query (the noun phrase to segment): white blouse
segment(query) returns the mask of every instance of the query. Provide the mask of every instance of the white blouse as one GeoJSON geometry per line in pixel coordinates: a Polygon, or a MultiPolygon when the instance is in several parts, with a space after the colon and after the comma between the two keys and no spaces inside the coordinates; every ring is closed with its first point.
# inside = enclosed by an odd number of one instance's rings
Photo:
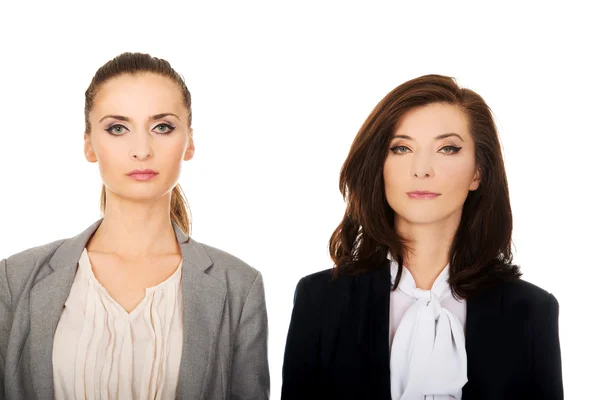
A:
{"type": "MultiPolygon", "coordinates": [[[[398,288],[390,293],[390,375],[392,400],[432,400],[461,399],[462,388],[467,381],[467,364],[464,333],[466,314],[466,301],[454,299],[448,282],[449,266],[445,267],[435,281],[431,290],[423,290],[418,288],[409,270],[403,266],[398,288]]],[[[398,272],[398,263],[389,256],[392,284],[398,272]]]]}
{"type": "Polygon", "coordinates": [[[181,287],[181,261],[175,273],[158,285],[146,289],[145,297],[130,314],[114,300],[94,276],[86,248],[80,258],[74,281],[55,333],[53,351],[54,390],[56,399],[174,399],[179,373],[183,341],[183,303],[181,287]]]}

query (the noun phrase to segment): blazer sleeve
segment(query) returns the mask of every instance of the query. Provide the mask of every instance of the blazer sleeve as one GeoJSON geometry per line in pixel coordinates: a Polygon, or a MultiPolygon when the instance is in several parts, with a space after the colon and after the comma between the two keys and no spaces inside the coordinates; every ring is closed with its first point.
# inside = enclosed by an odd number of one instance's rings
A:
{"type": "Polygon", "coordinates": [[[270,383],[267,348],[268,324],[263,281],[260,272],[258,272],[244,303],[239,324],[235,334],[232,365],[230,390],[232,400],[244,400],[248,399],[265,400],[269,399],[270,383]]]}
{"type": "Polygon", "coordinates": [[[11,295],[8,284],[7,269],[6,260],[1,260],[0,263],[0,400],[5,399],[5,362],[9,335],[12,324],[12,302],[11,295]]]}
{"type": "Polygon", "coordinates": [[[557,300],[552,294],[548,294],[543,301],[540,302],[534,316],[533,339],[533,347],[534,361],[533,366],[535,394],[534,398],[548,400],[561,400],[564,398],[562,377],[561,356],[559,337],[558,319],[559,315],[559,306],[557,300]]]}
{"type": "Polygon", "coordinates": [[[319,353],[319,337],[317,308],[311,298],[306,277],[301,279],[297,285],[294,296],[294,304],[284,354],[281,400],[308,399],[314,399],[319,398],[318,383],[319,353]]]}

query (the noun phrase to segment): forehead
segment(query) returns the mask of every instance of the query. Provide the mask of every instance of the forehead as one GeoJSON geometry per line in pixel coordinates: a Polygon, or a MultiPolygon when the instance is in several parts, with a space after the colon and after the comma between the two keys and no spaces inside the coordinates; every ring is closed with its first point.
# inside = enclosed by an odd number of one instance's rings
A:
{"type": "Polygon", "coordinates": [[[172,79],[152,73],[139,73],[137,74],[124,74],[110,79],[101,85],[95,97],[93,111],[105,113],[106,112],[127,115],[159,113],[177,110],[184,107],[181,89],[172,79]]]}
{"type": "Polygon", "coordinates": [[[460,134],[464,139],[468,134],[468,120],[464,111],[457,106],[443,103],[434,103],[412,109],[403,115],[399,120],[396,126],[395,134],[407,135],[417,139],[428,139],[441,134],[450,133],[455,133],[460,134]]]}

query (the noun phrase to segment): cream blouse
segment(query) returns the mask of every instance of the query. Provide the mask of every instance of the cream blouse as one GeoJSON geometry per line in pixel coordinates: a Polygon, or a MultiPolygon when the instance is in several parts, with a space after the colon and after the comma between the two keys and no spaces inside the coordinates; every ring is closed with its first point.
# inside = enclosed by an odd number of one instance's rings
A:
{"type": "Polygon", "coordinates": [[[54,390],[56,399],[174,399],[179,373],[183,341],[183,304],[181,286],[181,263],[174,274],[158,285],[147,289],[144,299],[131,313],[127,313],[109,294],[94,276],[86,248],[80,258],[74,281],[55,333],[53,351],[54,390]]]}

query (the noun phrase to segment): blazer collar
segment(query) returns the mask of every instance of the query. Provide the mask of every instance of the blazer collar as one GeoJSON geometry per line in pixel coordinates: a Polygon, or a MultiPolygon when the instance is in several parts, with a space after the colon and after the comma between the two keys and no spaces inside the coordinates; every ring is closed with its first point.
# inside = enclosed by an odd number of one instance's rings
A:
{"type": "MultiPolygon", "coordinates": [[[[178,385],[178,397],[188,398],[197,395],[198,389],[204,387],[208,370],[207,355],[215,357],[215,343],[226,294],[226,289],[223,283],[204,273],[213,265],[212,260],[202,245],[197,244],[172,221],[172,225],[183,257],[182,274],[184,340],[180,374],[178,385]]],[[[41,267],[30,295],[30,343],[35,345],[35,351],[31,351],[30,364],[33,387],[38,399],[54,399],[52,354],[54,334],[73,283],[79,259],[84,248],[104,219],[99,219],[78,235],[64,241],[47,263],[41,267]]]]}

